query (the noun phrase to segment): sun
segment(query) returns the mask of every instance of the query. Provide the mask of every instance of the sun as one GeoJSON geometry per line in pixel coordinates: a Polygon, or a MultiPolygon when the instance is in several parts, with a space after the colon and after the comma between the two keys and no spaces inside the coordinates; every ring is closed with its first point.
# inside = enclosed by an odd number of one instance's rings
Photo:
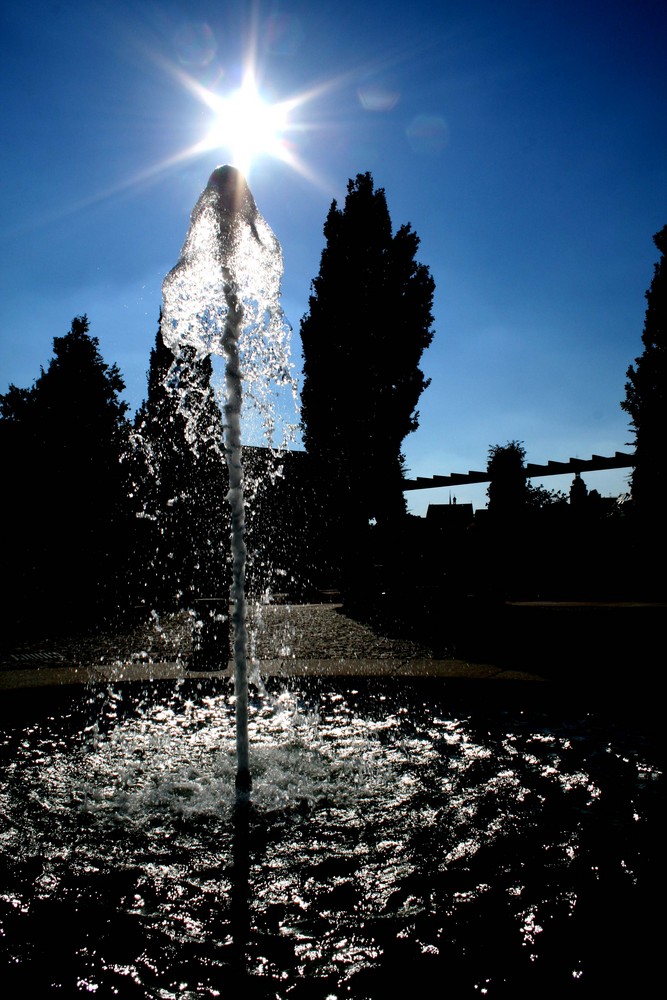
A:
{"type": "Polygon", "coordinates": [[[273,158],[282,162],[316,186],[330,194],[330,187],[298,154],[299,139],[322,124],[306,124],[303,119],[303,108],[336,87],[340,81],[336,80],[315,84],[308,90],[279,101],[270,100],[262,91],[254,69],[255,60],[248,58],[241,82],[237,89],[221,93],[207,88],[180,67],[161,60],[167,71],[200,102],[206,106],[211,113],[206,133],[202,139],[144,172],[140,178],[149,177],[186,160],[215,151],[217,160],[224,156],[225,161],[239,170],[247,180],[255,164],[262,158],[273,158]]]}
{"type": "Polygon", "coordinates": [[[252,78],[247,77],[239,89],[224,97],[211,94],[207,102],[214,113],[214,121],[204,141],[204,146],[210,149],[219,148],[227,151],[231,164],[236,167],[247,177],[255,161],[264,156],[271,156],[278,159],[289,159],[285,138],[288,122],[290,102],[270,103],[263,98],[252,78]]]}

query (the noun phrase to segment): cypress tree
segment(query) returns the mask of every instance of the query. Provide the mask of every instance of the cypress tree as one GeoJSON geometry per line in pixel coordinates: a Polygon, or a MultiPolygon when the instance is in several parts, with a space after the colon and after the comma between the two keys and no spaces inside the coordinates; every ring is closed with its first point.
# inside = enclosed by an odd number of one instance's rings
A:
{"type": "Polygon", "coordinates": [[[662,256],[655,266],[653,280],[646,294],[647,305],[642,339],[644,351],[627,370],[626,395],[620,406],[629,414],[635,440],[635,465],[631,480],[632,499],[638,511],[656,521],[656,528],[662,519],[667,485],[667,453],[665,445],[667,429],[667,263],[665,257],[667,250],[667,225],[652,238],[662,256]]]}
{"type": "Polygon", "coordinates": [[[308,313],[301,322],[303,364],[302,423],[304,443],[319,482],[324,521],[334,530],[333,549],[347,536],[352,539],[367,528],[369,520],[386,521],[406,512],[402,488],[404,457],[401,450],[404,438],[418,426],[417,401],[429,383],[418,366],[423,352],[431,342],[434,283],[427,267],[415,261],[419,240],[409,225],[401,226],[394,235],[383,188],[375,190],[371,174],[364,173],[349,181],[343,209],[333,201],[324,228],[325,244],[318,276],[313,280],[308,313]]]}

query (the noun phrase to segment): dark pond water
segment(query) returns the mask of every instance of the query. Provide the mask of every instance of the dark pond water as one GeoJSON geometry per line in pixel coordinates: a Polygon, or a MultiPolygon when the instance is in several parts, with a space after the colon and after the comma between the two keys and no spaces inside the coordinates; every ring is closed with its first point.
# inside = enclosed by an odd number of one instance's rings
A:
{"type": "Polygon", "coordinates": [[[638,722],[562,703],[558,706],[471,695],[441,682],[356,680],[283,690],[251,704],[253,803],[248,813],[234,813],[234,698],[211,685],[166,687],[149,703],[136,687],[44,698],[41,710],[21,699],[5,705],[0,763],[0,974],[10,997],[26,993],[160,998],[234,996],[308,1000],[404,996],[417,990],[444,997],[647,996],[652,976],[662,982],[660,930],[652,909],[661,903],[663,780],[659,741],[638,722]]]}

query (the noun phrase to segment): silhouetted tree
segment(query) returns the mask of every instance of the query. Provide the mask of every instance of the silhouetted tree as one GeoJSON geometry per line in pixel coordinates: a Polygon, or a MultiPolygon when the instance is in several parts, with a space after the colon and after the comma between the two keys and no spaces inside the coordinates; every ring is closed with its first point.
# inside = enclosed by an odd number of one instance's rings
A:
{"type": "Polygon", "coordinates": [[[515,518],[525,511],[528,502],[529,494],[525,470],[525,449],[522,442],[513,439],[504,445],[494,445],[489,448],[487,469],[490,481],[487,491],[489,515],[497,519],[515,518]]]}
{"type": "Polygon", "coordinates": [[[527,495],[526,504],[529,509],[533,511],[566,506],[567,502],[566,496],[561,490],[549,489],[543,486],[536,486],[527,480],[527,495]]]}
{"type": "Polygon", "coordinates": [[[128,441],[127,404],[119,398],[125,386],[117,365],[107,365],[100,354],[98,339],[89,335],[89,321],[85,315],[74,319],[69,334],[54,339],[54,357],[29,390],[12,386],[0,399],[0,437],[5,458],[7,513],[3,523],[6,573],[16,616],[25,618],[33,624],[51,619],[80,620],[111,611],[125,600],[124,583],[130,517],[125,459],[128,441]]]}
{"type": "Polygon", "coordinates": [[[333,202],[324,227],[325,243],[318,276],[313,280],[308,313],[301,321],[303,363],[302,426],[305,446],[321,484],[324,521],[330,529],[338,521],[338,541],[359,537],[371,518],[381,522],[406,511],[402,490],[403,467],[402,442],[418,425],[417,401],[428,383],[419,367],[420,358],[433,339],[431,307],[435,285],[427,267],[414,260],[420,241],[409,225],[401,226],[394,235],[383,189],[374,190],[372,175],[366,172],[349,181],[343,209],[333,202]]]}
{"type": "Polygon", "coordinates": [[[143,601],[160,606],[188,603],[195,596],[220,596],[227,591],[226,568],[229,533],[228,507],[225,501],[227,478],[222,439],[222,419],[211,384],[212,367],[210,358],[197,359],[192,348],[184,348],[177,356],[164,344],[160,328],[150,357],[147,398],[136,413],[134,441],[140,561],[143,601]]]}
{"type": "Polygon", "coordinates": [[[639,511],[657,520],[664,520],[664,507],[667,488],[667,266],[665,258],[667,251],[667,225],[652,238],[662,256],[655,266],[652,283],[646,294],[647,304],[642,340],[644,351],[627,370],[626,397],[621,406],[629,415],[635,438],[635,465],[631,480],[633,502],[639,511]]]}

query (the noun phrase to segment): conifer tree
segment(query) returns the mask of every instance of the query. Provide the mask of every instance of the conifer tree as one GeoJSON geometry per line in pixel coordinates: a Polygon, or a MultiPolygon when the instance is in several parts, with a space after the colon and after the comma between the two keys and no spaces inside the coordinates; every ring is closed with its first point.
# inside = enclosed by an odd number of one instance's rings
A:
{"type": "Polygon", "coordinates": [[[110,611],[125,599],[123,579],[130,517],[127,500],[128,488],[125,462],[128,441],[127,404],[119,397],[125,385],[117,365],[107,365],[100,354],[98,338],[90,336],[87,316],[74,318],[69,334],[54,339],[54,357],[29,390],[12,386],[0,399],[0,432],[9,486],[7,497],[11,510],[4,522],[6,565],[17,615],[45,621],[49,618],[80,621],[110,611]]]}
{"type": "Polygon", "coordinates": [[[621,406],[629,415],[635,438],[635,465],[631,480],[632,499],[638,510],[657,522],[664,520],[664,507],[667,487],[667,289],[667,225],[653,239],[662,256],[655,266],[653,280],[646,294],[647,304],[642,340],[644,351],[627,370],[626,396],[621,406]]]}
{"type": "Polygon", "coordinates": [[[415,261],[419,240],[409,225],[401,226],[394,235],[383,188],[375,190],[371,174],[364,173],[349,181],[344,207],[333,202],[324,227],[325,243],[318,276],[313,280],[308,313],[301,321],[303,364],[302,427],[305,446],[322,485],[325,520],[331,525],[337,518],[342,532],[362,530],[371,518],[381,522],[406,512],[402,486],[404,458],[401,451],[403,439],[418,426],[417,402],[428,383],[418,365],[432,338],[432,304],[434,283],[427,267],[415,261]]]}
{"type": "Polygon", "coordinates": [[[196,359],[191,348],[183,348],[178,357],[166,346],[159,328],[150,359],[147,397],[135,417],[135,454],[137,458],[139,517],[141,536],[143,600],[159,606],[187,603],[194,597],[222,596],[227,591],[226,570],[229,529],[229,517],[226,503],[227,477],[223,451],[221,414],[211,385],[212,367],[210,358],[196,359]]]}

